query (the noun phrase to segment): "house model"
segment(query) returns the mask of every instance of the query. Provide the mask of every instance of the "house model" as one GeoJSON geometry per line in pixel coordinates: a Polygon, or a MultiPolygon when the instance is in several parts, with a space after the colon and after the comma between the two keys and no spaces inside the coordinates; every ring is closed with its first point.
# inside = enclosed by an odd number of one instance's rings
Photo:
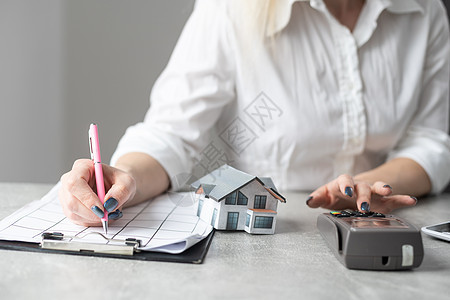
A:
{"type": "Polygon", "coordinates": [[[279,194],[270,178],[260,178],[245,173],[227,165],[224,165],[191,184],[194,189],[198,203],[197,215],[204,221],[209,223],[215,228],[221,230],[244,230],[249,233],[256,234],[273,234],[275,230],[278,201],[286,203],[286,198],[279,194]]]}

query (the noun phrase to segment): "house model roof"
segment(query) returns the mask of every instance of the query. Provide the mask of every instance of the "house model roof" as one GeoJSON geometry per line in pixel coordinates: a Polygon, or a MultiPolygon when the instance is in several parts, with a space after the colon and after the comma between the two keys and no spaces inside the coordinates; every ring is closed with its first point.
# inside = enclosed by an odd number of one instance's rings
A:
{"type": "Polygon", "coordinates": [[[268,177],[259,178],[256,176],[250,175],[225,164],[191,184],[191,186],[197,190],[201,186],[205,194],[217,201],[219,201],[226,196],[252,181],[256,179],[275,197],[281,201],[286,202],[285,198],[278,193],[272,180],[268,177]]]}

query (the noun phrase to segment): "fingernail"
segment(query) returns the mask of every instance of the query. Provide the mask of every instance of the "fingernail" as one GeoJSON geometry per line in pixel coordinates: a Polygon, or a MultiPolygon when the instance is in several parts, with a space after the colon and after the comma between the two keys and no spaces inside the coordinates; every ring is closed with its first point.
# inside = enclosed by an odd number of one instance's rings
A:
{"type": "Polygon", "coordinates": [[[306,205],[310,206],[309,205],[309,202],[314,198],[311,196],[309,196],[306,201],[306,205]]]}
{"type": "Polygon", "coordinates": [[[350,197],[354,196],[353,195],[353,188],[349,187],[346,187],[345,190],[345,194],[350,197]]]}
{"type": "Polygon", "coordinates": [[[369,211],[369,204],[367,202],[363,202],[361,205],[361,210],[364,211],[369,211]]]}
{"type": "Polygon", "coordinates": [[[110,197],[103,205],[107,212],[111,212],[115,210],[118,205],[118,201],[114,198],[110,197]]]}
{"type": "Polygon", "coordinates": [[[95,205],[91,207],[91,210],[100,218],[102,218],[104,216],[104,212],[97,206],[95,206],[95,205]]]}
{"type": "Polygon", "coordinates": [[[411,196],[412,199],[415,200],[415,204],[417,204],[418,200],[416,197],[411,196]]]}
{"type": "Polygon", "coordinates": [[[392,187],[389,185],[387,184],[382,187],[384,188],[388,188],[392,190],[392,187]]]}
{"type": "Polygon", "coordinates": [[[109,214],[108,213],[108,218],[112,220],[116,220],[121,218],[123,215],[123,213],[119,210],[117,210],[113,212],[109,214]]]}

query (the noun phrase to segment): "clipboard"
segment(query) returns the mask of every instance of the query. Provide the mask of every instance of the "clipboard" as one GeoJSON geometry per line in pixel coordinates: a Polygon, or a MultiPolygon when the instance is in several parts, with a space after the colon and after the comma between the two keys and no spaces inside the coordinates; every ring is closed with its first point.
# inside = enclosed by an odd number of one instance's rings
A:
{"type": "Polygon", "coordinates": [[[145,202],[123,210],[124,217],[109,228],[115,232],[105,236],[95,228],[79,226],[68,220],[62,211],[57,194],[59,182],[42,199],[31,202],[4,219],[0,221],[0,249],[105,257],[154,261],[189,263],[202,263],[209,248],[214,232],[212,226],[200,220],[195,214],[196,208],[190,193],[167,193],[145,202]],[[138,245],[129,242],[138,239],[142,242],[138,245]],[[91,236],[95,234],[102,236],[91,236]]]}
{"type": "Polygon", "coordinates": [[[9,250],[59,254],[63,254],[87,256],[115,258],[136,260],[168,262],[202,264],[208,251],[215,231],[213,230],[208,236],[182,253],[178,254],[171,254],[162,252],[142,251],[136,251],[137,245],[131,241],[127,246],[124,241],[124,245],[117,244],[113,245],[98,244],[77,242],[71,250],[62,250],[62,248],[54,245],[59,243],[62,244],[65,242],[58,239],[51,238],[52,232],[47,238],[43,237],[41,244],[36,243],[0,240],[0,249],[9,250]],[[132,251],[128,254],[122,254],[118,251],[114,250],[118,246],[128,247],[124,251],[132,251]]]}

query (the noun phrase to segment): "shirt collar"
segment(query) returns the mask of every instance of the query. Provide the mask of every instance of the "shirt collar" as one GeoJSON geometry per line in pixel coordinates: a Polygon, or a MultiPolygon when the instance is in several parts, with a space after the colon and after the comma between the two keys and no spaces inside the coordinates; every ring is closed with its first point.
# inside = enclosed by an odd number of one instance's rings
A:
{"type": "Polygon", "coordinates": [[[424,10],[422,6],[415,0],[378,0],[385,4],[387,10],[393,13],[397,13],[399,14],[406,13],[410,13],[417,12],[424,13],[424,10]]]}
{"type": "MultiPolygon", "coordinates": [[[[271,30],[268,30],[267,35],[270,36],[275,34],[283,30],[287,26],[289,22],[291,17],[292,7],[295,2],[309,2],[312,7],[316,9],[321,10],[325,8],[325,5],[322,0],[278,0],[279,4],[277,11],[275,13],[275,23],[271,30]]],[[[383,8],[393,13],[401,14],[403,13],[424,12],[423,7],[415,0],[365,0],[368,1],[375,1],[379,3],[383,8]]]]}

